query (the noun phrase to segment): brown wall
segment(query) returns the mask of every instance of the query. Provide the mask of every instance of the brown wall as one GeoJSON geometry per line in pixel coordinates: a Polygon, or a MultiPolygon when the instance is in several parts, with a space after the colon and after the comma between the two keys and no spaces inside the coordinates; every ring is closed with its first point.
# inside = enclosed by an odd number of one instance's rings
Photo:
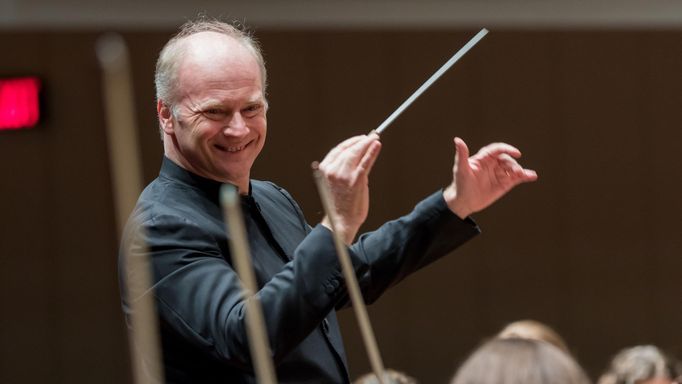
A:
{"type": "MultiPolygon", "coordinates": [[[[524,163],[540,172],[539,182],[520,187],[490,209],[475,216],[485,233],[459,251],[401,283],[369,309],[386,365],[409,372],[425,383],[444,383],[467,353],[482,339],[510,321],[530,317],[552,324],[567,340],[582,363],[595,375],[618,348],[639,343],[655,343],[682,357],[682,301],[679,280],[682,269],[681,179],[682,31],[494,31],[386,131],[382,154],[371,176],[372,204],[366,230],[408,211],[419,198],[447,183],[452,163],[452,136],[461,135],[473,150],[493,140],[513,143],[524,151],[524,163]]],[[[38,74],[46,80],[47,118],[37,130],[0,133],[0,212],[0,383],[123,383],[129,381],[126,334],[118,302],[115,231],[99,73],[93,47],[97,32],[0,33],[0,75],[38,74]]],[[[395,31],[259,31],[269,69],[269,141],[254,170],[254,177],[271,179],[284,186],[298,199],[312,223],[320,218],[320,211],[308,166],[341,139],[373,129],[476,31],[395,31]]],[[[168,33],[132,32],[126,34],[131,48],[146,180],[152,180],[159,167],[161,148],[156,131],[152,77],[155,58],[168,33]]],[[[353,376],[369,370],[351,310],[340,314],[353,376]]]]}

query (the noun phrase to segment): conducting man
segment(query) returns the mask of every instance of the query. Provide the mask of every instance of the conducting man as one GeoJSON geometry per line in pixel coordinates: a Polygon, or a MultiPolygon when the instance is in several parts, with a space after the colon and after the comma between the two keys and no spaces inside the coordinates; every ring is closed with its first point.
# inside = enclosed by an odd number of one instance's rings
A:
{"type": "MultiPolygon", "coordinates": [[[[335,311],[349,301],[326,217],[315,227],[308,226],[298,205],[286,191],[272,183],[250,179],[250,169],[264,146],[267,129],[266,72],[258,44],[247,34],[224,22],[202,20],[186,23],[161,51],[156,70],[157,110],[165,154],[159,176],[142,193],[124,235],[122,250],[132,257],[149,254],[153,270],[153,289],[122,293],[124,310],[130,316],[129,300],[153,293],[158,310],[166,379],[174,383],[254,383],[244,316],[245,301],[252,299],[242,295],[240,282],[233,268],[218,197],[221,183],[234,184],[240,191],[254,267],[260,288],[257,294],[263,307],[267,332],[280,383],[346,383],[350,381],[335,311]]],[[[382,147],[376,135],[351,137],[332,149],[320,164],[332,192],[340,232],[347,243],[365,299],[372,303],[387,289],[411,273],[445,255],[478,233],[478,228],[468,216],[492,203],[519,183],[535,180],[536,173],[522,168],[514,159],[521,155],[517,149],[502,143],[488,145],[471,158],[463,140],[455,139],[456,153],[452,184],[419,203],[411,213],[353,241],[368,212],[368,175],[382,147]]],[[[123,280],[137,271],[121,262],[121,276],[123,280]]]]}

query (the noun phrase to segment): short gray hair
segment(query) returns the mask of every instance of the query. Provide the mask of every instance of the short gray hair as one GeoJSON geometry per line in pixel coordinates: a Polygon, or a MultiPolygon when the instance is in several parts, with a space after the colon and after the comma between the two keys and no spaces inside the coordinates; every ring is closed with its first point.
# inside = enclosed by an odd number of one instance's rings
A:
{"type": "Polygon", "coordinates": [[[607,370],[599,379],[598,384],[628,384],[660,377],[671,379],[675,379],[678,375],[682,375],[682,365],[679,361],[663,352],[655,346],[651,345],[641,345],[623,349],[614,356],[607,370]]]}
{"type": "Polygon", "coordinates": [[[251,32],[242,24],[236,21],[226,22],[200,15],[196,20],[187,21],[179,28],[179,32],[168,41],[160,52],[156,65],[155,78],[156,95],[157,101],[162,100],[171,104],[175,103],[177,76],[177,68],[185,51],[182,44],[178,44],[184,39],[199,32],[217,32],[234,38],[252,51],[260,67],[263,92],[265,96],[267,83],[267,75],[263,56],[260,45],[251,32]]]}

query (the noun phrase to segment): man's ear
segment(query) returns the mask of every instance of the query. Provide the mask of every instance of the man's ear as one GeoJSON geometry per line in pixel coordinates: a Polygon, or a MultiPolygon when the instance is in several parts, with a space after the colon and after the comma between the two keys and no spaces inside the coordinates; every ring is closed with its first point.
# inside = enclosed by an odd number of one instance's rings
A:
{"type": "Polygon", "coordinates": [[[162,100],[157,100],[157,113],[159,121],[159,124],[163,132],[168,135],[172,135],[174,132],[174,125],[173,116],[172,112],[171,107],[162,100]]]}

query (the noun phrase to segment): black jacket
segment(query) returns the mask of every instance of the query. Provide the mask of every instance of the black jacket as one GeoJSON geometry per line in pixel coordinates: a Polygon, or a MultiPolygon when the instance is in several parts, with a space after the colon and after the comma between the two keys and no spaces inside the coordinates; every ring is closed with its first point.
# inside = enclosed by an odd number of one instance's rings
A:
{"type": "MultiPolygon", "coordinates": [[[[245,300],[238,277],[231,265],[230,252],[218,197],[220,183],[196,176],[165,158],[159,176],[143,192],[125,230],[121,251],[134,258],[146,253],[150,255],[153,271],[153,290],[125,290],[125,278],[136,270],[127,267],[124,256],[120,256],[120,272],[124,313],[131,315],[127,300],[153,291],[159,315],[166,382],[174,383],[254,383],[244,317],[245,300]]],[[[272,183],[252,180],[250,194],[241,198],[255,272],[260,288],[257,294],[261,302],[279,383],[349,383],[343,346],[334,309],[347,305],[348,298],[330,231],[320,225],[312,228],[307,224],[299,207],[287,192],[272,183]]],[[[362,235],[349,250],[366,300],[372,302],[389,287],[418,269],[443,256],[479,232],[472,220],[461,220],[448,209],[440,193],[436,193],[419,204],[411,214],[385,224],[374,232],[362,235]]]]}

